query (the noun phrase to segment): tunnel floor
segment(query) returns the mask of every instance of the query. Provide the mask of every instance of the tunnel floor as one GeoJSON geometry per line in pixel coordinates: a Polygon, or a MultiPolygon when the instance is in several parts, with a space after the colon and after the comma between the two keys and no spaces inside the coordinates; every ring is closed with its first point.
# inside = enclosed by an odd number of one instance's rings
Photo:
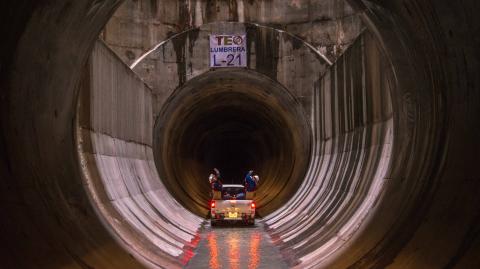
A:
{"type": "Polygon", "coordinates": [[[200,234],[201,238],[197,247],[194,251],[194,255],[184,268],[191,269],[210,268],[214,269],[227,268],[237,269],[246,268],[250,269],[275,268],[280,269],[289,267],[282,257],[276,246],[272,243],[271,239],[265,230],[261,220],[257,219],[254,227],[231,225],[224,225],[213,228],[208,223],[200,234]]]}

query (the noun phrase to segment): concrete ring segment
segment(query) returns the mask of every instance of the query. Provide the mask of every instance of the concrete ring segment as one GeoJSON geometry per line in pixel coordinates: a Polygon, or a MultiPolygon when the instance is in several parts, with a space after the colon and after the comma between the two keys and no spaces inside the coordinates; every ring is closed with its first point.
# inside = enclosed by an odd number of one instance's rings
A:
{"type": "MultiPolygon", "coordinates": [[[[303,88],[314,92],[309,119],[312,132],[310,161],[304,179],[293,196],[264,219],[267,229],[294,266],[301,268],[477,268],[480,264],[479,212],[480,208],[478,159],[480,151],[478,115],[480,111],[478,43],[477,1],[435,1],[393,0],[388,2],[349,0],[350,9],[360,16],[367,30],[336,58],[329,57],[321,75],[303,88]]],[[[154,163],[153,130],[155,119],[147,120],[144,115],[160,113],[162,106],[139,106],[154,94],[152,84],[131,78],[131,71],[96,43],[99,34],[120,3],[116,1],[42,1],[24,0],[1,3],[0,15],[2,39],[0,54],[1,111],[0,166],[2,268],[180,268],[195,240],[195,232],[203,220],[177,203],[160,178],[154,163]],[[106,57],[97,66],[106,66],[104,77],[116,77],[107,83],[125,82],[110,88],[124,87],[126,92],[103,96],[138,113],[128,115],[95,105],[97,118],[93,121],[91,111],[76,115],[78,105],[102,99],[89,97],[96,92],[79,90],[94,81],[85,82],[85,70],[94,65],[88,58],[96,51],[106,57]],[[180,216],[175,224],[168,217],[169,213],[180,216]],[[128,121],[120,124],[118,114],[128,121]],[[107,190],[105,186],[119,187],[107,190]]],[[[305,32],[304,36],[327,40],[329,35],[320,35],[322,27],[333,29],[330,34],[340,41],[346,32],[341,24],[329,23],[329,1],[234,1],[246,12],[232,12],[232,20],[262,23],[281,29],[283,19],[291,20],[287,31],[305,32]]],[[[264,68],[256,71],[279,82],[291,92],[297,81],[288,79],[291,70],[301,70],[302,65],[287,64],[303,55],[295,55],[295,43],[290,44],[293,54],[275,58],[288,42],[267,42],[273,36],[262,30],[255,51],[261,59],[250,64],[264,68]]],[[[179,5],[163,15],[170,28],[228,19],[219,15],[223,9],[214,5],[203,15],[201,4],[189,14],[183,8],[196,5],[179,5]]],[[[189,74],[187,66],[175,69],[176,88],[186,82],[188,76],[201,76],[203,72],[189,74]]],[[[182,51],[191,49],[180,42],[169,59],[182,64],[182,51]]],[[[163,4],[172,1],[149,1],[163,4]]],[[[340,1],[331,1],[337,7],[340,1]]]]}

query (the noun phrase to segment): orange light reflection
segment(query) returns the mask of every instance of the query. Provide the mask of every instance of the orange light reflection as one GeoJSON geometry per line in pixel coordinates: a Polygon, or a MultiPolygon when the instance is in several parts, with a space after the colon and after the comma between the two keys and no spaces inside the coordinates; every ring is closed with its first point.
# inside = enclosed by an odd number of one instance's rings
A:
{"type": "Polygon", "coordinates": [[[240,267],[240,260],[239,239],[239,235],[237,232],[233,232],[227,239],[227,244],[229,248],[228,257],[231,269],[239,269],[240,267]]]}
{"type": "Polygon", "coordinates": [[[258,266],[260,262],[260,253],[259,248],[261,240],[261,234],[258,232],[253,232],[250,237],[249,259],[248,269],[256,269],[258,266]]]}
{"type": "Polygon", "coordinates": [[[210,250],[210,257],[209,264],[210,268],[214,269],[218,269],[221,268],[219,263],[218,256],[218,249],[216,235],[213,233],[209,233],[207,237],[208,245],[208,246],[210,250]]]}

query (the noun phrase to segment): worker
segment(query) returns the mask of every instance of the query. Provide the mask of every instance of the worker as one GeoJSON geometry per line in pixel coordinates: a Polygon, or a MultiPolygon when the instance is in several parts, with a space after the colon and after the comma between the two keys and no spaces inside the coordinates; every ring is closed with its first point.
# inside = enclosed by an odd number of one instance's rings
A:
{"type": "Polygon", "coordinates": [[[244,182],[245,188],[247,192],[251,192],[255,191],[256,187],[256,183],[254,178],[253,175],[253,170],[251,170],[246,174],[244,182]]]}
{"type": "Polygon", "coordinates": [[[212,190],[217,191],[221,191],[222,189],[222,183],[220,179],[220,173],[218,169],[216,168],[214,168],[213,171],[214,172],[209,175],[209,181],[211,185],[212,190]]]}

